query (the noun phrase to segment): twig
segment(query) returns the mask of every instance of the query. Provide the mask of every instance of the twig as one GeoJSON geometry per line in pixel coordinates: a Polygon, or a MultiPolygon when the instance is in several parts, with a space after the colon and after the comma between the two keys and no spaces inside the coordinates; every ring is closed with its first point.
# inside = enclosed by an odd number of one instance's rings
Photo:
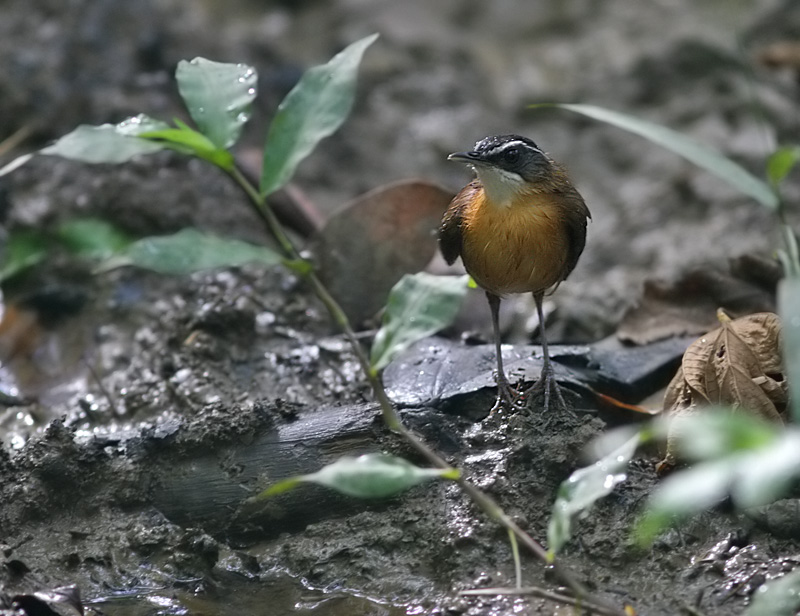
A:
{"type": "Polygon", "coordinates": [[[594,613],[603,616],[615,616],[621,613],[615,609],[610,609],[601,605],[597,605],[586,600],[550,591],[534,586],[517,588],[506,588],[502,587],[468,590],[458,593],[463,596],[532,596],[542,598],[557,603],[561,603],[578,607],[586,611],[590,614],[594,613]]]}
{"type": "Polygon", "coordinates": [[[13,150],[17,147],[29,137],[33,131],[33,124],[25,124],[9,136],[0,142],[0,156],[2,156],[13,150]]]}

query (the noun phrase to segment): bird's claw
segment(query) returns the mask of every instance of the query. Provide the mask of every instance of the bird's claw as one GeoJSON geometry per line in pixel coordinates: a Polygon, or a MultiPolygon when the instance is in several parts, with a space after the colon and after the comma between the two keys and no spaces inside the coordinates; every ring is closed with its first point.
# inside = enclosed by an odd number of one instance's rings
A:
{"type": "Polygon", "coordinates": [[[558,408],[563,409],[568,408],[555,375],[552,365],[548,364],[543,369],[539,380],[524,393],[529,397],[543,396],[543,411],[546,412],[549,410],[551,398],[554,392],[558,408]]]}
{"type": "Polygon", "coordinates": [[[493,414],[504,408],[509,411],[514,410],[518,410],[524,407],[523,393],[511,386],[507,379],[496,375],[497,387],[498,391],[496,400],[489,414],[493,414]]]}

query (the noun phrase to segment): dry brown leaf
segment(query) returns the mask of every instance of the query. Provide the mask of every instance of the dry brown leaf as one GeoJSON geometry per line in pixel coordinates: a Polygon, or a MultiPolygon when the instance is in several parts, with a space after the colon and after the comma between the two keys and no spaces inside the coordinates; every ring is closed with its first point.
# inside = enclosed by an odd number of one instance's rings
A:
{"type": "MultiPolygon", "coordinates": [[[[782,414],[787,404],[787,384],[781,361],[781,328],[779,318],[773,313],[759,313],[732,320],[720,311],[721,326],[698,339],[686,351],[680,369],[667,388],[663,411],[671,416],[691,415],[710,405],[730,406],[771,421],[783,422],[782,414]]],[[[671,432],[668,437],[666,459],[659,464],[661,468],[673,466],[676,435],[671,432]]]]}
{"type": "Polygon", "coordinates": [[[317,261],[320,276],[355,325],[360,325],[384,306],[391,288],[405,273],[415,273],[421,270],[430,262],[437,250],[436,231],[443,215],[453,196],[451,192],[423,180],[405,180],[380,187],[361,196],[334,213],[314,239],[313,252],[317,261]]]}
{"type": "Polygon", "coordinates": [[[650,280],[645,282],[642,296],[636,304],[627,310],[617,331],[617,336],[620,340],[640,345],[669,337],[687,335],[699,335],[715,326],[715,311],[720,305],[732,313],[741,315],[774,310],[774,300],[776,284],[781,275],[780,265],[775,260],[753,255],[744,255],[730,261],[727,268],[713,267],[702,267],[685,273],[675,281],[650,280]]]}
{"type": "Polygon", "coordinates": [[[800,77],[800,42],[794,41],[779,41],[766,46],[759,51],[757,55],[758,61],[765,66],[776,69],[788,68],[794,70],[800,77]]]}
{"type": "Polygon", "coordinates": [[[776,374],[775,366],[780,364],[780,325],[777,315],[770,313],[763,313],[729,321],[723,321],[716,334],[705,368],[708,400],[713,404],[721,404],[743,409],[772,421],[782,421],[776,406],[759,383],[785,384],[783,377],[776,374]],[[771,368],[771,372],[767,372],[766,367],[771,368]],[[754,379],[760,379],[757,384],[754,379]]]}

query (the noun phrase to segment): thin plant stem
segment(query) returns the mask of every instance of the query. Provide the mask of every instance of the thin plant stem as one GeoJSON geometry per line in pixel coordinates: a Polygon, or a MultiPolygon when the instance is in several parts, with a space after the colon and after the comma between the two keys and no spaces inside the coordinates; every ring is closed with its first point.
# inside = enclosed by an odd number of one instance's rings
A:
{"type": "Polygon", "coordinates": [[[509,540],[511,545],[513,558],[515,567],[515,574],[516,588],[518,589],[522,587],[522,580],[521,561],[519,552],[519,548],[516,536],[512,530],[508,529],[509,540]]]}
{"type": "MultiPolygon", "coordinates": [[[[389,399],[376,371],[372,368],[367,355],[349,321],[344,311],[312,268],[298,268],[317,297],[324,305],[349,342],[360,366],[367,378],[388,428],[399,435],[433,466],[443,469],[452,467],[405,425],[389,399]]],[[[604,607],[604,614],[624,616],[624,612],[597,598],[590,598],[588,590],[575,577],[572,573],[558,563],[549,561],[547,552],[540,544],[517,525],[490,496],[461,476],[456,481],[461,488],[487,515],[509,531],[541,561],[552,566],[555,574],[572,592],[578,599],[590,601],[604,607]]],[[[228,172],[233,179],[242,189],[274,238],[287,259],[296,262],[302,262],[303,258],[286,233],[264,196],[247,180],[237,167],[233,166],[228,172]]]]}

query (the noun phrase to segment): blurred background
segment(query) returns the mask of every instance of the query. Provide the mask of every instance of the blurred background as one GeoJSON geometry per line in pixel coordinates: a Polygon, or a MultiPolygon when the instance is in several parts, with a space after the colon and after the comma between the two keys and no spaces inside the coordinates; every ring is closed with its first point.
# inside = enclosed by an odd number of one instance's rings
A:
{"type": "MultiPolygon", "coordinates": [[[[365,55],[356,106],[349,121],[302,165],[295,182],[314,206],[326,214],[367,190],[405,177],[422,177],[455,191],[469,179],[468,170],[445,160],[448,152],[465,149],[485,135],[515,131],[530,137],[569,169],[593,214],[586,251],[574,274],[554,298],[561,315],[557,338],[591,340],[612,332],[623,311],[637,300],[644,279],[674,277],[689,268],[755,251],[770,254],[777,237],[773,218],[755,203],[681,159],[638,138],[565,112],[527,109],[536,102],[577,102],[606,106],[671,126],[729,155],[762,176],[766,156],[779,145],[800,140],[799,85],[800,4],[790,0],[656,0],[649,2],[570,0],[451,0],[398,2],[366,0],[207,1],[5,0],[0,9],[0,140],[23,128],[25,141],[1,160],[43,145],[83,123],[117,122],[141,111],[160,118],[185,117],[172,78],[177,61],[201,56],[220,61],[249,63],[258,69],[260,94],[253,119],[237,152],[245,159],[258,150],[276,105],[307,67],[324,62],[352,41],[377,31],[382,37],[365,55]]],[[[137,234],[171,231],[199,220],[248,238],[252,220],[223,205],[236,197],[225,181],[190,164],[194,185],[177,185],[185,162],[145,162],[139,171],[112,170],[110,176],[49,158],[4,180],[0,220],[5,226],[36,225],[76,212],[102,213],[137,234]],[[157,167],[161,184],[143,183],[157,167]],[[147,215],[146,205],[157,201],[158,211],[147,215]],[[86,190],[100,184],[113,194],[86,190]]],[[[786,189],[789,202],[800,196],[800,184],[794,180],[786,189]]]]}

